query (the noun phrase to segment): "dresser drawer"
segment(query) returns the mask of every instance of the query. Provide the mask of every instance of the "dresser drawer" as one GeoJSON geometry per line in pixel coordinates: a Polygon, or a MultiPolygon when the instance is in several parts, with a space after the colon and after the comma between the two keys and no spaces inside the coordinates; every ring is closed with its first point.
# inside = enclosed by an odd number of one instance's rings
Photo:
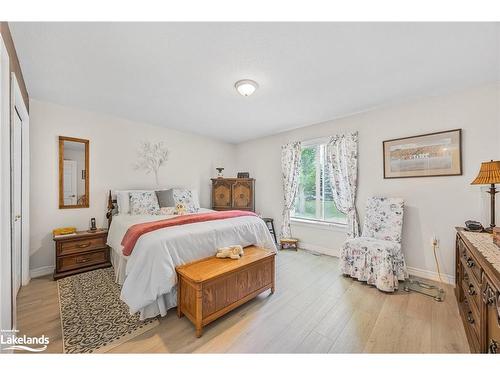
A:
{"type": "Polygon", "coordinates": [[[500,294],[497,289],[489,279],[486,276],[483,280],[483,292],[482,294],[483,300],[486,306],[486,340],[487,352],[491,354],[500,354],[500,294]]]}
{"type": "Polygon", "coordinates": [[[86,252],[97,249],[101,249],[106,247],[106,237],[101,236],[85,239],[74,240],[62,242],[59,245],[57,255],[62,256],[81,253],[86,252]]]}
{"type": "Polygon", "coordinates": [[[461,304],[461,308],[463,312],[465,320],[465,330],[469,331],[469,335],[472,340],[471,345],[476,352],[480,352],[481,350],[479,342],[480,332],[479,324],[480,324],[479,318],[477,314],[470,304],[466,296],[461,304]]]}
{"type": "Polygon", "coordinates": [[[464,295],[466,295],[469,301],[474,304],[477,311],[480,311],[481,301],[480,290],[480,286],[476,281],[474,276],[471,276],[473,273],[464,269],[463,272],[462,287],[464,295]]]}
{"type": "Polygon", "coordinates": [[[57,272],[63,272],[76,269],[98,264],[108,262],[109,258],[109,249],[107,248],[91,252],[72,255],[57,258],[57,272]]]}
{"type": "Polygon", "coordinates": [[[480,285],[482,271],[478,263],[467,248],[466,247],[464,252],[462,252],[461,260],[464,267],[464,269],[469,275],[470,276],[475,278],[476,284],[480,285]]]}

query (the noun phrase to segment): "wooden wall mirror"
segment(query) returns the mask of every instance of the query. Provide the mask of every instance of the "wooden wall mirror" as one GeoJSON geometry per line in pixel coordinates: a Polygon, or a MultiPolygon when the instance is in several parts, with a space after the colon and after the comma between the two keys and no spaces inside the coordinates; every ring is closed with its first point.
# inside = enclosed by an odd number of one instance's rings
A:
{"type": "Polygon", "coordinates": [[[59,136],[59,209],[76,208],[84,208],[89,207],[89,140],[59,136]]]}

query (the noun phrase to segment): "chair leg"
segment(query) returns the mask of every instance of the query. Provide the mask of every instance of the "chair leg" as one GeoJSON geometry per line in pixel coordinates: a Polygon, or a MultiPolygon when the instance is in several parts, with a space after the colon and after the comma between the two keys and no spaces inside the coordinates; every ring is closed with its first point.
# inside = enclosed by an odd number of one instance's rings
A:
{"type": "Polygon", "coordinates": [[[277,244],[277,240],[274,226],[274,222],[272,220],[271,223],[272,231],[275,243],[277,244]]]}

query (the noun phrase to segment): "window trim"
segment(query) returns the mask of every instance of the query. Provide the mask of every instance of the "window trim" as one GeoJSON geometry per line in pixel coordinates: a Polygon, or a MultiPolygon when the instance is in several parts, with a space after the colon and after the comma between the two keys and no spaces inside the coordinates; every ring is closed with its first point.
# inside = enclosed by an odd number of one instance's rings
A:
{"type": "Polygon", "coordinates": [[[345,221],[330,221],[310,219],[294,217],[289,218],[293,224],[308,226],[322,227],[326,229],[327,228],[334,228],[345,229],[347,226],[347,220],[345,221]]]}
{"type": "MultiPolygon", "coordinates": [[[[291,215],[290,218],[291,222],[299,224],[302,224],[314,226],[335,227],[343,228],[347,227],[347,220],[326,220],[309,218],[299,217],[291,215]]],[[[307,140],[301,142],[301,148],[322,145],[326,145],[330,142],[330,137],[326,136],[307,140]]]]}

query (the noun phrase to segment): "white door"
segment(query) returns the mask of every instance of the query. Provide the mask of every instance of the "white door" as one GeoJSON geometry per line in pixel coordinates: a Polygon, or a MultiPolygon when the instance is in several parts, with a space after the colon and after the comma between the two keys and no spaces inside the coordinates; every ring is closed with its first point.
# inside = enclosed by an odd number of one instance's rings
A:
{"type": "Polygon", "coordinates": [[[19,290],[22,278],[22,121],[17,111],[13,114],[12,137],[12,211],[13,219],[12,228],[13,232],[12,237],[12,267],[13,293],[15,298],[19,290]]]}
{"type": "Polygon", "coordinates": [[[64,200],[65,205],[77,205],[77,162],[73,160],[64,160],[63,164],[64,172],[63,171],[64,176],[63,180],[64,200]]]}

